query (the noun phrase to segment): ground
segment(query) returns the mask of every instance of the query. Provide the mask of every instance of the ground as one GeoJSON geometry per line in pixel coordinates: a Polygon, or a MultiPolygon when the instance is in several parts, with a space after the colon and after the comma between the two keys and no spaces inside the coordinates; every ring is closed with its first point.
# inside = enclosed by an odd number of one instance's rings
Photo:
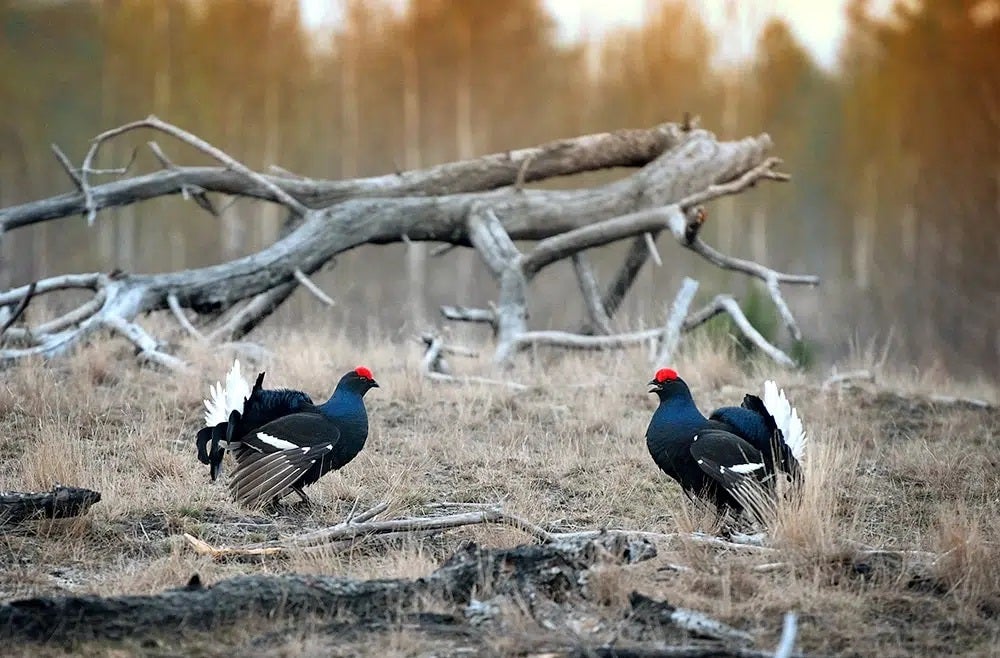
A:
{"type": "MultiPolygon", "coordinates": [[[[640,352],[588,355],[538,354],[502,376],[533,386],[528,392],[481,385],[456,386],[420,378],[418,349],[373,339],[362,345],[320,331],[270,335],[267,345],[294,344],[297,348],[265,362],[268,386],[294,386],[324,400],[341,374],[360,363],[371,367],[382,387],[367,394],[372,431],[366,450],[340,473],[331,474],[310,489],[311,510],[290,503],[267,513],[239,509],[195,458],[193,435],[201,425],[206,387],[225,373],[232,357],[189,345],[182,350],[194,367],[184,375],[165,374],[134,364],[131,350],[116,341],[100,342],[62,360],[19,365],[4,372],[0,388],[0,490],[44,491],[56,482],[97,489],[104,498],[78,519],[29,522],[5,531],[0,548],[0,601],[59,594],[147,594],[181,586],[195,573],[208,585],[238,574],[306,573],[366,578],[423,577],[469,540],[488,547],[509,547],[534,541],[511,526],[473,526],[391,545],[370,541],[346,550],[314,551],[252,561],[218,561],[195,552],[182,536],[185,531],[215,546],[236,546],[330,525],[381,500],[391,503],[385,518],[443,513],[440,503],[502,503],[505,509],[553,530],[616,528],[670,533],[710,530],[710,517],[683,501],[677,486],[653,465],[642,438],[656,399],[645,391],[652,370],[640,352]]],[[[786,611],[799,613],[798,651],[811,655],[997,655],[1000,633],[1000,424],[996,389],[988,385],[960,385],[935,376],[888,373],[860,357],[842,367],[864,365],[878,370],[876,383],[853,389],[820,389],[827,372],[786,372],[766,362],[738,362],[720,345],[703,342],[688,346],[675,365],[704,412],[760,390],[765,376],[778,379],[804,419],[810,439],[806,489],[800,505],[787,505],[770,531],[771,552],[722,548],[679,539],[659,544],[658,557],[635,565],[601,569],[591,582],[603,599],[576,628],[543,629],[512,611],[503,632],[466,641],[480,652],[504,655],[540,652],[551,638],[585,647],[607,643],[633,592],[702,612],[752,634],[755,649],[774,650],[786,611]],[[930,401],[928,393],[974,396],[994,404],[989,408],[930,401]]],[[[152,654],[407,655],[462,653],[462,642],[397,622],[352,634],[336,620],[317,619],[302,625],[263,620],[256,625],[135,642],[89,643],[72,649],[92,655],[152,654]]],[[[450,359],[454,368],[491,375],[487,355],[477,360],[450,359]]]]}

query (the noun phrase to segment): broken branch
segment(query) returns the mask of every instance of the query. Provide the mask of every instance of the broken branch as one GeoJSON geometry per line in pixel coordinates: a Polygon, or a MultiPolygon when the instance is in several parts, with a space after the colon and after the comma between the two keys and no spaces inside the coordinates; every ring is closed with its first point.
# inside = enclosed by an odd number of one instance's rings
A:
{"type": "Polygon", "coordinates": [[[591,265],[584,252],[578,252],[572,255],[572,261],[577,280],[591,321],[599,332],[606,335],[612,333],[611,321],[601,299],[599,287],[591,265]]]}
{"type": "Polygon", "coordinates": [[[298,282],[324,304],[330,307],[336,306],[334,300],[330,297],[300,269],[296,268],[293,273],[298,282]]]}
{"type": "Polygon", "coordinates": [[[699,286],[699,282],[686,276],[672,304],[660,338],[660,346],[655,361],[657,368],[665,367],[673,358],[679,342],[684,321],[688,314],[689,309],[699,286]]]}
{"type": "Polygon", "coordinates": [[[706,322],[721,313],[727,313],[744,336],[749,340],[765,354],[778,363],[787,367],[795,367],[795,361],[784,352],[766,340],[748,320],[737,302],[731,295],[722,294],[716,296],[710,303],[687,318],[684,323],[684,330],[688,331],[706,322]]]}

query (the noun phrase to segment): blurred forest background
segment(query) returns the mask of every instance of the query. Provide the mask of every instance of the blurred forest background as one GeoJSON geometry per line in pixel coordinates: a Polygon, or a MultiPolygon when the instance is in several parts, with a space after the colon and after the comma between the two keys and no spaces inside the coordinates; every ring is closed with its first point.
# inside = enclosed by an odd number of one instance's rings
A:
{"type": "MultiPolygon", "coordinates": [[[[1000,376],[1000,0],[922,0],[875,12],[862,0],[844,0],[849,29],[834,70],[821,69],[781,19],[767,21],[749,59],[721,62],[718,54],[756,3],[732,3],[732,32],[708,29],[693,1],[649,1],[643,23],[566,43],[541,0],[414,0],[407,2],[339,0],[344,18],[325,31],[310,30],[291,0],[0,0],[0,207],[72,190],[48,145],[56,142],[78,163],[91,137],[108,128],[153,113],[199,135],[260,171],[274,165],[311,177],[340,178],[392,172],[593,132],[652,125],[691,113],[722,139],[769,132],[794,182],[767,185],[711,205],[704,236],[721,249],[787,271],[820,274],[822,287],[787,291],[817,357],[825,361],[843,356],[852,345],[889,344],[896,360],[966,378],[1000,376]]],[[[91,229],[80,216],[44,223],[4,235],[0,288],[63,272],[100,270],[158,271],[206,265],[253,251],[275,240],[284,218],[279,209],[241,200],[215,220],[190,203],[169,199],[101,213],[91,229]]],[[[423,296],[407,300],[405,247],[366,247],[345,255],[317,280],[341,303],[331,313],[355,331],[376,325],[401,337],[432,321],[441,302],[481,306],[495,297],[495,284],[469,249],[428,260],[423,296]]],[[[685,273],[702,280],[699,299],[731,288],[772,336],[779,328],[755,284],[719,272],[664,239],[665,267],[646,266],[620,324],[657,324],[685,273]]],[[[538,328],[575,326],[583,314],[569,266],[560,265],[540,277],[531,322],[538,328]]],[[[128,160],[132,144],[111,142],[103,151],[101,166],[120,166],[128,160]]],[[[616,269],[622,248],[612,247],[593,255],[603,281],[616,269]]],[[[331,312],[301,294],[280,318],[331,312]]],[[[159,144],[180,164],[203,163],[200,157],[158,135],[159,144]]],[[[593,185],[625,171],[558,180],[560,186],[593,185]]],[[[132,172],[158,166],[143,148],[132,172]]]]}

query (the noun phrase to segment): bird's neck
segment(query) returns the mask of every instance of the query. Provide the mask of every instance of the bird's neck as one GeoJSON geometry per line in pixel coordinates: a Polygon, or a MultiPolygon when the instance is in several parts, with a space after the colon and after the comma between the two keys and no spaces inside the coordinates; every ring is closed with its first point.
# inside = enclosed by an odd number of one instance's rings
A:
{"type": "Polygon", "coordinates": [[[343,430],[367,434],[367,415],[362,396],[355,392],[338,387],[334,392],[330,399],[319,407],[320,411],[325,415],[336,421],[343,430]]]}
{"type": "Polygon", "coordinates": [[[671,428],[697,429],[702,427],[707,421],[704,415],[699,411],[690,394],[680,394],[661,400],[653,419],[654,424],[664,429],[671,428]]]}

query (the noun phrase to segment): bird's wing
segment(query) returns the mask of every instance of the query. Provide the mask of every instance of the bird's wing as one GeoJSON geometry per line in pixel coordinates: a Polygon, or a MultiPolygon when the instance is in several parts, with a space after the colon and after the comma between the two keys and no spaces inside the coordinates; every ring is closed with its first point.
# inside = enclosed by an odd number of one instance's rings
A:
{"type": "Polygon", "coordinates": [[[742,507],[762,520],[772,518],[774,507],[773,498],[764,486],[772,474],[768,473],[761,452],[738,436],[724,430],[707,429],[698,433],[690,447],[691,454],[701,469],[705,473],[731,494],[742,507]]]}
{"type": "Polygon", "coordinates": [[[331,443],[293,448],[270,453],[246,452],[230,478],[228,486],[236,501],[248,507],[255,507],[287,493],[292,485],[315,464],[322,459],[329,457],[333,447],[331,443]]]}
{"type": "Polygon", "coordinates": [[[311,446],[334,445],[339,441],[340,431],[334,422],[320,413],[311,411],[288,414],[263,425],[238,439],[232,436],[229,443],[229,450],[241,451],[248,450],[266,454],[291,449],[311,446]]]}

